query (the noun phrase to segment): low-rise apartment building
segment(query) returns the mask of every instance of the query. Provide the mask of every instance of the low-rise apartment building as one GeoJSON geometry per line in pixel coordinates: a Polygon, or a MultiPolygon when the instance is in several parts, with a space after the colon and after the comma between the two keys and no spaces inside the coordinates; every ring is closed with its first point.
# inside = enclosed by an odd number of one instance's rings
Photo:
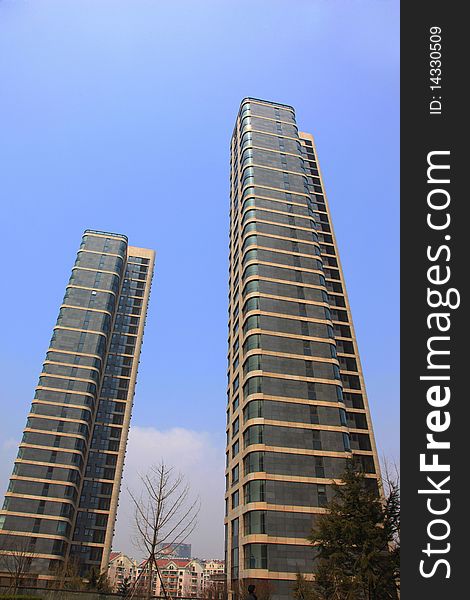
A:
{"type": "MultiPolygon", "coordinates": [[[[152,582],[152,591],[155,596],[165,596],[165,592],[173,597],[196,598],[204,597],[205,589],[220,588],[220,578],[224,573],[224,562],[216,560],[204,561],[197,559],[164,558],[157,560],[159,578],[156,568],[153,569],[152,582]]],[[[123,582],[127,581],[132,585],[137,584],[140,589],[147,589],[148,581],[148,572],[146,568],[146,561],[138,562],[122,553],[114,552],[111,554],[108,572],[108,578],[113,591],[118,591],[123,582]]]]}

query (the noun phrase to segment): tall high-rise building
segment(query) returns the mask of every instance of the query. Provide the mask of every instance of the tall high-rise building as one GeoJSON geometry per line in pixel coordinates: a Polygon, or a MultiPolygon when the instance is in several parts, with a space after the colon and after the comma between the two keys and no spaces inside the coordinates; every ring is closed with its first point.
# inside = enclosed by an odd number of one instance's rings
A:
{"type": "Polygon", "coordinates": [[[0,517],[0,552],[4,558],[24,552],[30,557],[29,571],[41,580],[53,579],[63,564],[75,563],[83,575],[94,568],[98,571],[107,569],[113,534],[140,354],[155,258],[155,251],[129,246],[127,236],[87,229],[84,233],[39,379],[0,517]]]}
{"type": "Polygon", "coordinates": [[[350,309],[326,196],[312,136],[298,131],[293,107],[247,97],[241,104],[231,142],[231,177],[228,383],[225,526],[227,575],[230,592],[236,597],[242,581],[270,588],[271,597],[278,600],[290,597],[297,572],[312,578],[314,549],[306,539],[332,493],[332,483],[340,478],[350,457],[360,463],[371,486],[378,487],[379,467],[367,399],[350,309]]]}

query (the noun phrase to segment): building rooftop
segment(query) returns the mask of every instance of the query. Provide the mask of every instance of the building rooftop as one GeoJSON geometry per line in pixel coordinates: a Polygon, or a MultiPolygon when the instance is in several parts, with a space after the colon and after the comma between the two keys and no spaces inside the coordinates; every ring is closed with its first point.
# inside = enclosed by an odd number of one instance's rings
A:
{"type": "Polygon", "coordinates": [[[124,239],[127,243],[128,238],[127,236],[123,234],[105,231],[91,229],[87,229],[84,231],[84,235],[88,233],[89,234],[107,235],[124,239]]]}

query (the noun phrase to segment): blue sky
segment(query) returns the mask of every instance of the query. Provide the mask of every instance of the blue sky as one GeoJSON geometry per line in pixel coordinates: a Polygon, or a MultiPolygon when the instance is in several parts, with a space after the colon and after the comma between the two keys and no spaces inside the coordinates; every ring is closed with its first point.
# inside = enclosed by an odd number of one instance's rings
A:
{"type": "MultiPolygon", "coordinates": [[[[222,555],[222,530],[210,525],[217,513],[222,519],[226,365],[229,159],[229,142],[240,99],[248,95],[294,105],[300,130],[311,132],[315,137],[343,263],[366,380],[379,452],[394,460],[398,458],[398,311],[399,57],[398,2],[386,0],[197,1],[117,0],[3,0],[0,4],[0,194],[3,210],[3,269],[1,307],[4,317],[0,362],[4,369],[0,393],[3,410],[0,425],[0,487],[4,490],[50,336],[83,230],[90,228],[126,233],[132,245],[152,247],[158,254],[133,415],[133,428],[125,474],[126,483],[148,455],[165,454],[185,471],[207,506],[192,545],[200,556],[222,555]]],[[[119,516],[116,542],[131,553],[123,515],[119,516]]]]}

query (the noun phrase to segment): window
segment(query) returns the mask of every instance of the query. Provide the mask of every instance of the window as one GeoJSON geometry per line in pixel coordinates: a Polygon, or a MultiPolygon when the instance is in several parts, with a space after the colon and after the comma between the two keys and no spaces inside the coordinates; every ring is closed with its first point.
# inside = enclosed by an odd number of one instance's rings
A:
{"type": "Polygon", "coordinates": [[[234,437],[239,431],[239,417],[237,417],[233,423],[232,430],[232,437],[234,437]]]}
{"type": "Polygon", "coordinates": [[[254,264],[248,266],[243,273],[243,279],[247,278],[250,276],[254,275],[258,275],[258,265],[254,264]]]}
{"type": "Polygon", "coordinates": [[[317,489],[318,503],[319,506],[325,506],[327,503],[326,486],[324,485],[317,485],[317,489]]]}
{"type": "Polygon", "coordinates": [[[238,577],[238,546],[239,526],[239,522],[238,518],[232,521],[231,534],[231,544],[232,548],[231,553],[232,577],[238,577]]]}
{"type": "Polygon", "coordinates": [[[234,394],[237,390],[239,386],[239,376],[237,375],[234,380],[233,383],[233,392],[234,394]]]}
{"type": "Polygon", "coordinates": [[[252,249],[252,250],[247,251],[243,258],[242,264],[244,264],[252,260],[257,260],[258,258],[257,250],[256,249],[252,249]]]}
{"type": "Polygon", "coordinates": [[[248,337],[245,342],[243,348],[243,350],[245,354],[251,350],[253,349],[260,348],[261,338],[260,334],[253,334],[248,337]]]}
{"type": "Polygon", "coordinates": [[[248,247],[253,245],[257,245],[257,236],[255,235],[249,235],[245,240],[243,243],[242,248],[242,250],[244,250],[248,247]]]}
{"type": "Polygon", "coordinates": [[[67,525],[69,525],[67,523],[63,521],[59,521],[57,524],[57,533],[60,535],[67,535],[67,529],[68,529],[67,525]]]}
{"type": "Polygon", "coordinates": [[[239,503],[239,492],[238,490],[232,494],[232,509],[238,507],[239,503]]]}
{"type": "MultiPolygon", "coordinates": [[[[248,223],[247,223],[242,232],[242,237],[251,232],[256,232],[257,229],[256,222],[252,221],[248,223]]],[[[250,211],[249,212],[253,213],[256,211],[250,211]]],[[[254,214],[252,214],[252,217],[254,217],[254,214]]]]}
{"type": "Polygon", "coordinates": [[[244,409],[243,413],[244,421],[248,421],[249,419],[258,418],[263,418],[263,400],[253,400],[248,403],[244,409]]]}
{"type": "Polygon", "coordinates": [[[246,320],[243,326],[243,333],[246,334],[249,330],[254,329],[256,329],[260,327],[259,320],[260,319],[259,315],[250,315],[246,320]]]}
{"type": "Polygon", "coordinates": [[[262,369],[261,360],[261,355],[257,354],[259,355],[250,356],[245,362],[243,366],[244,373],[245,375],[251,371],[260,370],[262,369]]]}
{"type": "Polygon", "coordinates": [[[257,280],[253,280],[249,282],[248,282],[245,287],[243,291],[243,295],[247,295],[250,293],[259,291],[259,281],[257,280]]]}
{"type": "Polygon", "coordinates": [[[244,397],[246,399],[248,395],[258,393],[262,393],[262,377],[259,376],[255,377],[251,377],[245,384],[243,388],[244,397]]]}
{"type": "Polygon", "coordinates": [[[243,308],[243,313],[245,314],[250,311],[255,310],[259,310],[259,299],[258,297],[255,297],[248,299],[243,308]]]}
{"type": "Polygon", "coordinates": [[[313,430],[312,433],[312,437],[313,449],[317,450],[321,450],[322,449],[321,436],[321,432],[318,430],[313,430]]]}
{"type": "Polygon", "coordinates": [[[238,454],[239,450],[239,440],[238,440],[233,444],[232,449],[232,458],[236,456],[238,454]]]}
{"type": "Polygon", "coordinates": [[[266,534],[266,511],[250,511],[244,515],[244,535],[257,534],[266,534]]]}
{"type": "Polygon", "coordinates": [[[316,477],[321,477],[321,478],[325,477],[325,472],[323,460],[323,457],[315,457],[315,473],[316,477]]]}
{"type": "MultiPolygon", "coordinates": [[[[246,198],[247,196],[254,195],[254,187],[249,187],[244,190],[242,197],[242,199],[246,198]]],[[[255,198],[251,199],[253,202],[253,206],[254,204],[254,199],[255,198]]],[[[244,202],[243,208],[245,208],[245,204],[244,202]]],[[[251,205],[252,204],[248,205],[251,206],[251,205]]]]}
{"type": "Polygon", "coordinates": [[[232,470],[232,485],[239,481],[239,465],[237,464],[232,470]]]}
{"type": "Polygon", "coordinates": [[[318,408],[317,406],[313,405],[311,405],[310,408],[310,422],[313,424],[317,424],[319,423],[318,408]]]}
{"type": "Polygon", "coordinates": [[[243,435],[245,448],[250,445],[255,444],[263,444],[263,425],[252,425],[245,431],[243,435]]]}
{"type": "Polygon", "coordinates": [[[246,544],[244,547],[245,569],[267,569],[267,544],[246,544]]]}
{"type": "Polygon", "coordinates": [[[308,399],[313,400],[317,399],[316,398],[316,391],[315,384],[311,382],[307,382],[308,399]]]}
{"type": "Polygon", "coordinates": [[[250,482],[244,486],[244,500],[245,504],[252,502],[265,502],[265,480],[255,480],[250,482]]]}

